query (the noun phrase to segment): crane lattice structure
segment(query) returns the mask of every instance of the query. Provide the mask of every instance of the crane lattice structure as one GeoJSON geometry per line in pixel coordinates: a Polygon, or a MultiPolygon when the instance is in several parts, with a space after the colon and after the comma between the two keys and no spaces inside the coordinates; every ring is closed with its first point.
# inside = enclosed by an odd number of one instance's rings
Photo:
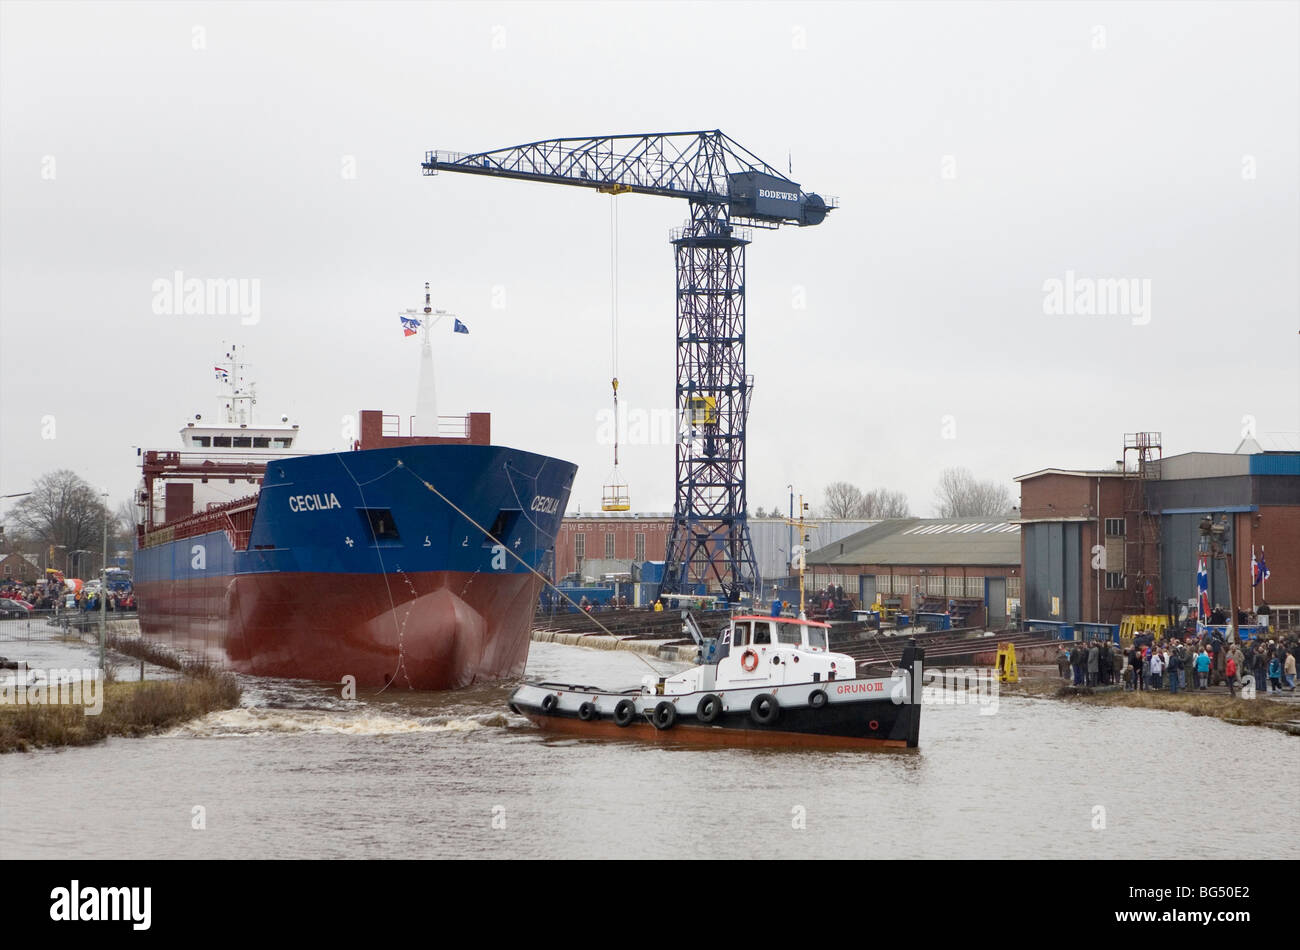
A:
{"type": "Polygon", "coordinates": [[[718,130],[545,140],[481,153],[428,151],[422,166],[425,176],[445,171],[586,187],[610,194],[634,193],[683,198],[689,202],[689,219],[671,235],[676,261],[676,410],[679,423],[674,514],[666,552],[663,593],[686,592],[694,583],[715,581],[733,602],[744,592],[756,595],[761,585],[746,518],[746,425],[753,384],[745,363],[745,249],[752,239],[751,228],[775,229],[784,224],[809,226],[821,223],[838,202],[807,191],[718,130]]]}

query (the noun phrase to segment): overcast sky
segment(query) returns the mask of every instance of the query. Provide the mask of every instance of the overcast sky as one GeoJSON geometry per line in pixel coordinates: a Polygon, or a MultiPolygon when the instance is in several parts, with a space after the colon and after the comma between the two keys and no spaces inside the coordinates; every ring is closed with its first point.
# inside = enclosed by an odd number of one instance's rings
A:
{"type": "MultiPolygon", "coordinates": [[[[757,383],[749,425],[750,510],[786,503],[788,482],[816,503],[831,480],[907,491],[916,513],[931,514],[938,471],[955,464],[1001,482],[1044,466],[1104,466],[1120,457],[1124,432],[1161,430],[1166,453],[1233,450],[1251,416],[1260,432],[1300,430],[1300,70],[1300,20],[1296,3],[549,4],[293,3],[24,4],[0,3],[0,494],[25,491],[42,472],[68,467],[124,500],[139,479],[134,447],[174,448],[186,417],[216,407],[212,365],[230,341],[245,345],[255,366],[264,419],[293,415],[312,449],[344,448],[343,418],[365,408],[414,413],[418,344],[402,336],[396,313],[422,304],[423,282],[472,332],[437,336],[441,412],[491,411],[494,441],[579,463],[571,508],[596,509],[612,459],[597,430],[610,393],[609,197],[585,190],[457,175],[421,176],[424,150],[480,151],[553,137],[719,128],[812,191],[839,196],[843,206],[819,227],[758,232],[748,254],[748,363],[757,383]],[[258,281],[260,319],[246,326],[239,314],[158,315],[152,285],[174,276],[258,281]],[[1139,291],[1125,314],[1051,314],[1046,287],[1070,273],[1085,280],[1122,279],[1139,291]]],[[[688,212],[682,200],[624,195],[619,201],[621,254],[620,400],[641,413],[673,406],[674,268],[668,233],[688,212]]],[[[635,510],[672,509],[673,446],[660,440],[621,451],[635,510]]]]}

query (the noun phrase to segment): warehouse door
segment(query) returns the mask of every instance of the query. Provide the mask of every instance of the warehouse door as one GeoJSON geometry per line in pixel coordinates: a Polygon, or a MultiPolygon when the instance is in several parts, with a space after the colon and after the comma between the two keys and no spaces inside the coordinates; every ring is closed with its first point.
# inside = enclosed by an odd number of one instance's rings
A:
{"type": "Polygon", "coordinates": [[[991,628],[1000,628],[1006,624],[1006,579],[1002,577],[989,577],[986,582],[987,586],[987,626],[991,628]]]}
{"type": "Polygon", "coordinates": [[[875,601],[876,595],[876,579],[875,575],[864,575],[859,575],[859,604],[861,608],[867,608],[875,601]]]}

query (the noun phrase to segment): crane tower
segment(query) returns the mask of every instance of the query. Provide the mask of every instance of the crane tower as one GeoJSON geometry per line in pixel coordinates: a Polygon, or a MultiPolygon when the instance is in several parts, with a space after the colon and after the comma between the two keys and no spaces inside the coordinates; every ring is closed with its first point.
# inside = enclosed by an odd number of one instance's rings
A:
{"type": "Polygon", "coordinates": [[[716,582],[731,601],[758,591],[760,581],[746,518],[746,424],[754,380],[746,371],[745,251],[755,229],[819,225],[838,202],[807,191],[718,130],[704,131],[554,139],[472,154],[434,150],[426,153],[422,174],[435,175],[443,171],[579,186],[610,194],[636,193],[682,198],[689,202],[689,219],[671,234],[676,263],[676,407],[679,429],[676,451],[675,499],[662,592],[684,592],[697,583],[716,582]]]}

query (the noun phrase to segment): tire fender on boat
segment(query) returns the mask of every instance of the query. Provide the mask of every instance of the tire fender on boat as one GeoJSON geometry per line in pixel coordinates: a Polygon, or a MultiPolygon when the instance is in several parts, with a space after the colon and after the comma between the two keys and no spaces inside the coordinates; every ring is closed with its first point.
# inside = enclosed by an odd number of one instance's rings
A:
{"type": "Polygon", "coordinates": [[[755,697],[750,706],[750,715],[755,723],[761,725],[767,725],[775,722],[779,716],[780,708],[776,698],[773,694],[764,693],[755,697]]]}
{"type": "Polygon", "coordinates": [[[616,706],[614,712],[614,721],[618,726],[623,727],[630,725],[636,717],[636,705],[631,699],[622,699],[616,706]]]}
{"type": "Polygon", "coordinates": [[[671,728],[675,723],[677,716],[677,711],[674,704],[666,700],[660,702],[655,706],[652,717],[652,723],[657,729],[664,730],[671,728]]]}
{"type": "Polygon", "coordinates": [[[706,694],[700,701],[697,707],[697,719],[704,724],[711,724],[720,717],[722,710],[722,701],[716,694],[706,694]]]}
{"type": "Polygon", "coordinates": [[[816,709],[821,709],[828,703],[828,697],[825,691],[817,689],[809,693],[808,701],[811,708],[816,709]]]}
{"type": "Polygon", "coordinates": [[[558,698],[556,694],[551,693],[543,697],[540,705],[543,712],[548,714],[553,712],[558,705],[558,698]]]}
{"type": "Polygon", "coordinates": [[[581,721],[590,721],[599,717],[599,710],[595,703],[587,701],[581,704],[578,710],[578,716],[581,721]]]}

